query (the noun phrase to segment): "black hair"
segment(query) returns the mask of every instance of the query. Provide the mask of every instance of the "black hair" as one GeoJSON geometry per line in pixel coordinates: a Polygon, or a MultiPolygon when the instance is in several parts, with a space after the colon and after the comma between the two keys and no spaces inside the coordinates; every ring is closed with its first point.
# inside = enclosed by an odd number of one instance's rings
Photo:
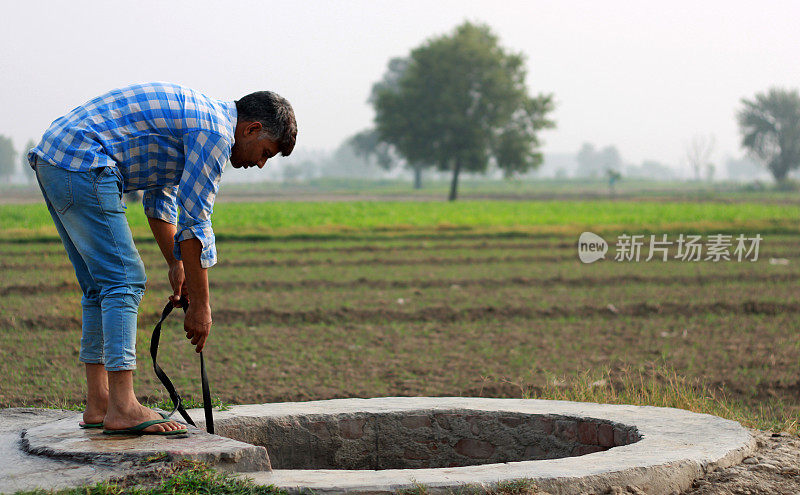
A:
{"type": "Polygon", "coordinates": [[[237,119],[241,121],[262,123],[263,131],[267,138],[277,142],[282,156],[289,156],[294,148],[296,140],[297,128],[294,112],[288,100],[273,92],[267,91],[259,91],[245,96],[235,102],[238,114],[237,119]]]}

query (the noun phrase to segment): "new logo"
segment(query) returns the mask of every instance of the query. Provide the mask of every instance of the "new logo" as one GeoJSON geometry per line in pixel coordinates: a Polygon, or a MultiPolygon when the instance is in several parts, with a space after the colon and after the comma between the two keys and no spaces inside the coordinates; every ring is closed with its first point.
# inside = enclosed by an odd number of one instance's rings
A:
{"type": "Polygon", "coordinates": [[[581,262],[588,264],[604,258],[608,250],[608,244],[603,238],[598,235],[591,232],[583,232],[580,236],[578,242],[578,255],[581,262]]]}

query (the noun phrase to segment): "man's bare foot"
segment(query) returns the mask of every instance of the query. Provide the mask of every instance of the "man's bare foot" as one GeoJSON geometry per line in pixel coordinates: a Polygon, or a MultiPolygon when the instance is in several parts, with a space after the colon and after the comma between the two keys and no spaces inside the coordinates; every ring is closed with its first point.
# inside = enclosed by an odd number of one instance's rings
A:
{"type": "Polygon", "coordinates": [[[107,396],[94,399],[92,398],[87,399],[87,405],[83,414],[83,422],[89,424],[103,423],[105,418],[108,406],[108,396],[107,396]]]}
{"type": "Polygon", "coordinates": [[[97,424],[103,422],[108,408],[109,400],[109,389],[107,373],[103,364],[93,363],[85,363],[86,376],[87,380],[87,391],[86,408],[83,414],[83,422],[89,424],[97,424]]]}
{"type": "MultiPolygon", "coordinates": [[[[155,411],[140,404],[136,404],[123,410],[112,410],[110,407],[105,417],[104,426],[105,430],[121,430],[133,427],[150,420],[163,419],[161,415],[155,411]]],[[[172,431],[183,429],[186,427],[175,421],[170,421],[164,423],[154,424],[144,429],[143,432],[149,432],[172,431]]]]}

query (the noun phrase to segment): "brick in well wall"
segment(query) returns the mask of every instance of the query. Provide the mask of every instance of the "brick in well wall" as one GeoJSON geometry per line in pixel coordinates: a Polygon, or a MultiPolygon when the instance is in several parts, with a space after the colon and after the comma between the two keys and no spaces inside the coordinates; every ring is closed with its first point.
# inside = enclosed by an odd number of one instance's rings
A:
{"type": "Polygon", "coordinates": [[[356,439],[361,438],[364,434],[364,426],[366,422],[366,418],[357,418],[353,419],[344,419],[339,421],[339,426],[341,437],[348,439],[356,439]]]}
{"type": "Polygon", "coordinates": [[[507,426],[511,427],[515,427],[520,425],[524,422],[524,418],[514,417],[502,417],[501,416],[500,421],[507,426]]]}
{"type": "Polygon", "coordinates": [[[563,440],[568,441],[576,441],[578,436],[578,425],[576,421],[572,420],[557,420],[555,425],[556,429],[556,435],[563,440]]]}
{"type": "Polygon", "coordinates": [[[480,431],[480,422],[481,416],[468,416],[466,419],[470,427],[470,432],[474,435],[478,435],[480,431]]]}
{"type": "Polygon", "coordinates": [[[540,459],[546,457],[546,451],[537,445],[530,445],[526,447],[524,457],[526,459],[540,459]]]}
{"type": "Polygon", "coordinates": [[[495,446],[488,442],[480,440],[468,438],[465,438],[458,441],[455,446],[456,452],[467,457],[478,459],[484,459],[489,457],[495,452],[495,446]]]}
{"type": "Polygon", "coordinates": [[[626,429],[615,427],[614,430],[614,442],[615,446],[628,445],[628,436],[627,438],[628,433],[626,429]]]}
{"type": "Polygon", "coordinates": [[[319,421],[317,422],[312,422],[307,425],[307,429],[315,436],[322,440],[328,440],[332,437],[328,428],[328,423],[323,421],[319,421]]]}
{"type": "Polygon", "coordinates": [[[459,420],[464,416],[461,414],[440,413],[432,415],[440,427],[444,429],[451,429],[454,422],[459,420]]]}
{"type": "Polygon", "coordinates": [[[432,424],[430,416],[415,415],[417,416],[406,416],[401,419],[401,425],[407,428],[411,428],[413,429],[425,427],[430,427],[432,424]]]}
{"type": "Polygon", "coordinates": [[[600,423],[598,426],[598,444],[603,447],[611,447],[615,446],[614,439],[614,429],[611,425],[604,423],[600,423]]]}
{"type": "Polygon", "coordinates": [[[578,441],[585,445],[598,445],[598,427],[596,422],[590,421],[581,421],[578,425],[578,441]]]}

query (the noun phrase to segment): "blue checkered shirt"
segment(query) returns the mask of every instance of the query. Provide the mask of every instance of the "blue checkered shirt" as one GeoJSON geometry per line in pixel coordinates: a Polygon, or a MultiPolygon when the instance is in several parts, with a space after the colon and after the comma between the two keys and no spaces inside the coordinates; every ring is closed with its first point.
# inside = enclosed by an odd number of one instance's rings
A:
{"type": "Polygon", "coordinates": [[[216,100],[184,87],[169,83],[144,83],[115,89],[78,107],[52,123],[37,146],[29,151],[28,158],[31,162],[34,155],[54,165],[71,171],[86,171],[100,167],[113,167],[121,177],[125,191],[144,190],[143,202],[146,215],[177,225],[174,251],[176,258],[181,259],[179,241],[196,237],[202,244],[201,265],[208,268],[217,262],[215,239],[211,226],[211,214],[224,166],[231,153],[237,116],[235,103],[216,100]]]}

